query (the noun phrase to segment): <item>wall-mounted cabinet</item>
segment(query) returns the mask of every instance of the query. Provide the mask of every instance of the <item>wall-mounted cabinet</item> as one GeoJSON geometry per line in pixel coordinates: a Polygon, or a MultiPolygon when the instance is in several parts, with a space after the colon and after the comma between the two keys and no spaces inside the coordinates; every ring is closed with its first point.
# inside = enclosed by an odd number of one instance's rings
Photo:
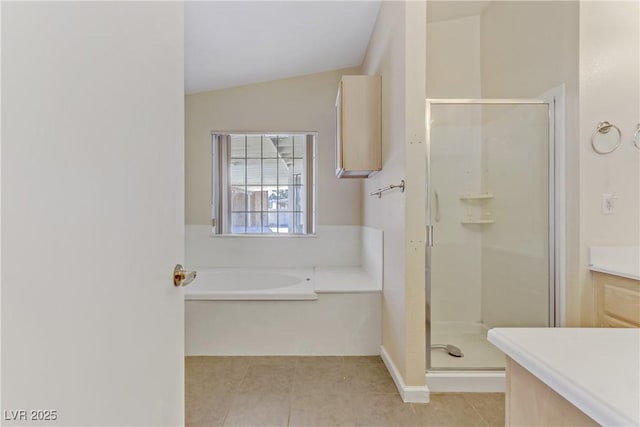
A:
{"type": "Polygon", "coordinates": [[[343,76],[340,82],[336,102],[336,176],[340,178],[368,178],[382,169],[381,116],[381,76],[343,76]]]}

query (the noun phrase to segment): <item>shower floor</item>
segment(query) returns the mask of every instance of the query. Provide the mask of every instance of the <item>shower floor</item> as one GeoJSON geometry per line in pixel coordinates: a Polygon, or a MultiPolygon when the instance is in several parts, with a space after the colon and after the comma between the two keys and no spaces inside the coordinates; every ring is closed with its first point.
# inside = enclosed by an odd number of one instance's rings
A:
{"type": "Polygon", "coordinates": [[[493,369],[497,370],[505,368],[505,357],[503,353],[486,340],[488,327],[480,323],[445,321],[441,322],[433,322],[431,330],[431,344],[451,344],[459,348],[464,356],[459,358],[451,356],[444,350],[431,350],[431,369],[461,370],[478,369],[493,369]]]}

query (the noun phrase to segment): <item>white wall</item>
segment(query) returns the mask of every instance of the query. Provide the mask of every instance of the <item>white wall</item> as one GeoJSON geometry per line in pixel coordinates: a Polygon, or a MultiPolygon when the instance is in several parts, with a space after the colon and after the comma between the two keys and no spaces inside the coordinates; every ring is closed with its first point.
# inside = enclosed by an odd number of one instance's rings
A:
{"type": "Polygon", "coordinates": [[[593,324],[593,299],[588,263],[588,248],[592,246],[640,245],[640,151],[633,147],[631,139],[640,120],[640,18],[640,6],[637,2],[615,1],[580,1],[580,12],[580,186],[581,235],[580,244],[580,281],[576,287],[574,304],[581,313],[581,323],[587,326],[593,324]],[[622,130],[622,144],[616,151],[607,155],[598,155],[591,149],[590,139],[599,121],[609,120],[622,130]],[[603,193],[613,193],[619,197],[615,202],[616,214],[606,215],[601,212],[601,198],[603,193]]]}
{"type": "Polygon", "coordinates": [[[424,99],[426,8],[423,2],[383,2],[369,45],[362,68],[363,74],[382,75],[382,97],[383,169],[374,177],[364,181],[363,196],[363,225],[384,230],[383,345],[406,385],[424,386],[425,359],[424,264],[424,194],[425,162],[407,162],[407,158],[425,158],[424,99]],[[368,196],[369,192],[384,186],[399,183],[402,178],[406,181],[406,192],[390,191],[380,198],[368,196]]]}

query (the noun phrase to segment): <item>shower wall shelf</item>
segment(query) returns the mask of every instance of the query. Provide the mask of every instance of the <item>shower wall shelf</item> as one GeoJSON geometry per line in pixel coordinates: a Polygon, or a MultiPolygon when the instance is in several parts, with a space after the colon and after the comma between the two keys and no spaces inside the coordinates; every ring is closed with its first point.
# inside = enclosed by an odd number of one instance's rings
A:
{"type": "MultiPolygon", "coordinates": [[[[475,215],[470,211],[473,204],[469,204],[467,210],[467,219],[460,222],[463,224],[493,224],[494,220],[490,218],[490,213],[486,212],[480,216],[477,212],[475,215]],[[473,219],[476,217],[481,216],[477,219],[473,219]]],[[[474,201],[478,201],[483,202],[494,198],[494,195],[490,193],[472,193],[470,194],[464,194],[460,196],[460,200],[469,202],[474,201]]],[[[478,209],[481,207],[475,203],[476,207],[473,209],[478,209]]]]}
{"type": "Polygon", "coordinates": [[[480,200],[491,199],[494,197],[493,194],[485,193],[479,194],[481,193],[477,194],[467,194],[460,196],[460,200],[480,200]]]}

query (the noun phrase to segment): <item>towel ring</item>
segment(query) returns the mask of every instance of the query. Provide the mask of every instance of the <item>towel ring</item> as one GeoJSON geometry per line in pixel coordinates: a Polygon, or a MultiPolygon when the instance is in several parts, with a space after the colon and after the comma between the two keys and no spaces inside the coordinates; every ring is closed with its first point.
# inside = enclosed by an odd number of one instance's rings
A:
{"type": "Polygon", "coordinates": [[[607,121],[603,121],[598,123],[598,125],[591,137],[591,144],[594,151],[599,154],[609,154],[617,149],[621,142],[621,133],[620,129],[616,126],[607,121]],[[613,146],[604,142],[597,142],[597,135],[605,135],[609,133],[612,128],[618,133],[617,140],[613,146]]]}
{"type": "Polygon", "coordinates": [[[639,123],[633,137],[633,143],[635,147],[639,150],[640,150],[640,123],[639,123]]]}

